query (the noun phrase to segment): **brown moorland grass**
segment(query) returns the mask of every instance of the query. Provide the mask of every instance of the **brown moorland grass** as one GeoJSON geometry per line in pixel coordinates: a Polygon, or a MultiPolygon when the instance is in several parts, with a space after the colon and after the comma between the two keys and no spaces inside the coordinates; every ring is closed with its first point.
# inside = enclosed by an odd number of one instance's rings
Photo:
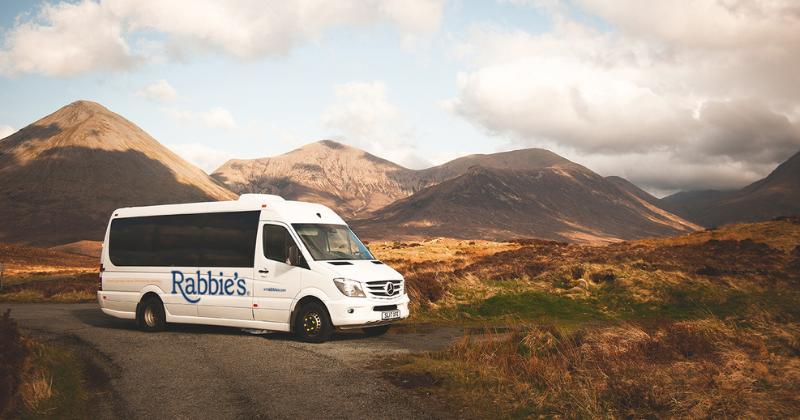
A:
{"type": "Polygon", "coordinates": [[[3,264],[3,285],[21,282],[67,276],[98,270],[99,265],[99,259],[82,255],[24,246],[0,243],[0,260],[3,264]]]}
{"type": "Polygon", "coordinates": [[[99,280],[99,273],[85,273],[68,278],[52,281],[42,281],[30,283],[20,283],[5,285],[0,292],[0,302],[17,303],[49,302],[58,303],[96,302],[99,280]]]}
{"type": "Polygon", "coordinates": [[[662,319],[651,322],[632,321],[569,329],[548,322],[518,323],[501,333],[488,332],[485,337],[466,336],[460,343],[440,352],[408,356],[393,362],[397,370],[409,377],[429,377],[425,391],[440,395],[461,418],[496,419],[502,418],[637,419],[795,418],[800,409],[800,363],[796,349],[782,346],[761,331],[739,329],[715,320],[686,322],[662,319]]]}
{"type": "MultiPolygon", "coordinates": [[[[401,244],[373,247],[374,254],[405,275],[417,320],[452,318],[458,320],[474,318],[468,307],[496,296],[525,292],[572,298],[582,302],[592,301],[597,308],[613,318],[633,309],[644,310],[646,306],[653,310],[670,305],[673,309],[688,305],[701,305],[700,300],[714,298],[731,311],[743,295],[780,298],[783,291],[796,292],[800,285],[800,218],[792,217],[759,224],[737,225],[694,233],[683,237],[617,243],[604,246],[589,246],[537,240],[523,240],[502,244],[446,240],[426,241],[417,246],[401,244]]],[[[796,300],[796,295],[789,293],[782,298],[796,300]]]]}
{"type": "Polygon", "coordinates": [[[385,363],[395,371],[385,374],[388,379],[440,397],[461,417],[479,419],[524,418],[625,419],[797,418],[800,403],[800,217],[758,224],[725,226],[680,237],[617,243],[605,246],[585,246],[526,239],[503,245],[440,240],[428,251],[428,240],[417,246],[397,244],[376,248],[374,253],[404,274],[415,309],[411,321],[486,325],[486,334],[470,335],[444,351],[393,358],[385,363]]]}

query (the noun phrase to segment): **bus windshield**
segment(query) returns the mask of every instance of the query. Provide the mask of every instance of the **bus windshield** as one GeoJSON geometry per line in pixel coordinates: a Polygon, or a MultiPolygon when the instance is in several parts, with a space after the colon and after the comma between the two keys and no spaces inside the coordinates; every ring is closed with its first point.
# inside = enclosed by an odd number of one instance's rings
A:
{"type": "Polygon", "coordinates": [[[346,225],[316,224],[293,224],[294,228],[299,235],[302,241],[311,254],[314,260],[370,260],[375,259],[366,247],[346,225]]]}

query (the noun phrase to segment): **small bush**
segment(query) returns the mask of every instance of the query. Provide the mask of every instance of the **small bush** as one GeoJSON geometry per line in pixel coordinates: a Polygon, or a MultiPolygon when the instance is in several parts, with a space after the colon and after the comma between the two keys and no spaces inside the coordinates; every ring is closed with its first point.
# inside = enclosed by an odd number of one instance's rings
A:
{"type": "Polygon", "coordinates": [[[18,399],[17,394],[25,364],[25,361],[30,352],[21,335],[16,322],[10,316],[11,309],[8,309],[0,318],[0,418],[6,418],[7,415],[13,412],[17,404],[18,399]]]}

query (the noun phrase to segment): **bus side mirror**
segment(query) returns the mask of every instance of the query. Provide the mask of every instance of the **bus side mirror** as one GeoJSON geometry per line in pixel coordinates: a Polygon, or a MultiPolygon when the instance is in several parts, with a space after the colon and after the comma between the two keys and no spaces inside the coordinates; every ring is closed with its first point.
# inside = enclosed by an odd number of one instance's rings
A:
{"type": "Polygon", "coordinates": [[[288,249],[288,255],[289,265],[294,266],[300,266],[300,257],[299,250],[297,246],[290,246],[288,249]]]}

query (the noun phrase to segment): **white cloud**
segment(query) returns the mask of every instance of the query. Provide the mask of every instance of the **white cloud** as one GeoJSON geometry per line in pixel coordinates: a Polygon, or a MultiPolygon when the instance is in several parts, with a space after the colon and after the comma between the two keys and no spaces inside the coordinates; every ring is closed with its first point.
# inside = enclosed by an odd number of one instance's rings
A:
{"type": "Polygon", "coordinates": [[[402,165],[408,164],[417,166],[421,158],[414,153],[415,145],[414,130],[406,121],[406,113],[402,109],[388,102],[388,88],[383,81],[377,80],[369,83],[353,82],[338,84],[333,87],[338,103],[328,107],[319,118],[332,139],[366,150],[378,156],[386,158],[402,165]]]}
{"type": "Polygon", "coordinates": [[[233,118],[229,110],[220,107],[216,107],[208,111],[202,112],[197,114],[206,128],[234,131],[238,130],[239,127],[233,118]]]}
{"type": "Polygon", "coordinates": [[[442,17],[443,0],[343,0],[332,2],[320,0],[297,0],[274,2],[258,0],[235,0],[223,2],[211,0],[83,0],[77,3],[44,4],[33,20],[22,15],[13,28],[6,32],[0,56],[0,74],[11,75],[33,73],[63,77],[79,75],[95,71],[111,71],[130,70],[139,62],[161,62],[166,58],[181,59],[192,51],[219,52],[238,59],[253,60],[285,55],[298,44],[322,41],[326,30],[344,26],[371,27],[385,20],[401,35],[405,46],[413,44],[409,40],[432,35],[437,31],[442,17]],[[154,34],[167,34],[168,39],[164,45],[145,38],[154,34]],[[131,49],[131,42],[139,48],[135,54],[131,49]]]}
{"type": "Polygon", "coordinates": [[[0,125],[0,139],[6,138],[17,131],[10,126],[6,125],[0,125]]]}
{"type": "Polygon", "coordinates": [[[605,33],[571,20],[568,9],[551,2],[533,2],[550,13],[555,25],[551,32],[539,34],[476,26],[468,43],[454,48],[473,68],[456,75],[461,96],[443,103],[451,112],[466,119],[485,132],[505,138],[505,148],[532,147],[562,148],[580,156],[656,156],[672,165],[640,165],[641,159],[621,159],[617,174],[629,173],[633,182],[662,188],[689,174],[705,177],[707,185],[719,185],[724,177],[745,184],[759,178],[800,149],[800,130],[795,111],[800,108],[800,84],[795,82],[800,70],[800,6],[790,0],[768,0],[736,3],[706,0],[692,2],[580,0],[586,11],[599,14],[611,27],[605,33]]]}
{"type": "Polygon", "coordinates": [[[108,13],[104,5],[88,0],[76,3],[43,4],[35,19],[21,21],[11,30],[5,33],[3,48],[0,52],[0,74],[10,75],[30,73],[37,73],[49,76],[72,76],[94,71],[115,71],[131,69],[139,59],[132,54],[123,37],[124,33],[123,22],[108,13]]]}
{"type": "Polygon", "coordinates": [[[191,143],[187,144],[180,144],[167,146],[173,151],[191,163],[200,168],[207,173],[211,173],[227,161],[236,157],[233,153],[227,150],[216,149],[197,143],[191,143]]]}
{"type": "Polygon", "coordinates": [[[760,0],[738,1],[729,0],[657,1],[643,2],[636,0],[577,0],[576,2],[624,31],[646,37],[685,46],[707,49],[737,50],[754,48],[760,49],[767,45],[800,45],[798,24],[800,20],[800,4],[793,0],[760,0]]]}
{"type": "Polygon", "coordinates": [[[161,103],[166,103],[178,101],[182,98],[173,87],[168,84],[166,80],[162,79],[150,85],[143,89],[139,89],[135,92],[135,96],[141,98],[151,101],[161,103]]]}
{"type": "Polygon", "coordinates": [[[410,52],[416,51],[421,41],[433,35],[438,31],[442,16],[442,7],[445,1],[417,0],[385,0],[380,3],[380,12],[388,19],[390,23],[401,35],[401,47],[403,51],[410,52]]]}
{"type": "Polygon", "coordinates": [[[194,117],[190,111],[186,110],[181,110],[170,108],[161,108],[161,112],[165,114],[168,121],[174,122],[178,124],[185,130],[191,129],[194,117]]]}

